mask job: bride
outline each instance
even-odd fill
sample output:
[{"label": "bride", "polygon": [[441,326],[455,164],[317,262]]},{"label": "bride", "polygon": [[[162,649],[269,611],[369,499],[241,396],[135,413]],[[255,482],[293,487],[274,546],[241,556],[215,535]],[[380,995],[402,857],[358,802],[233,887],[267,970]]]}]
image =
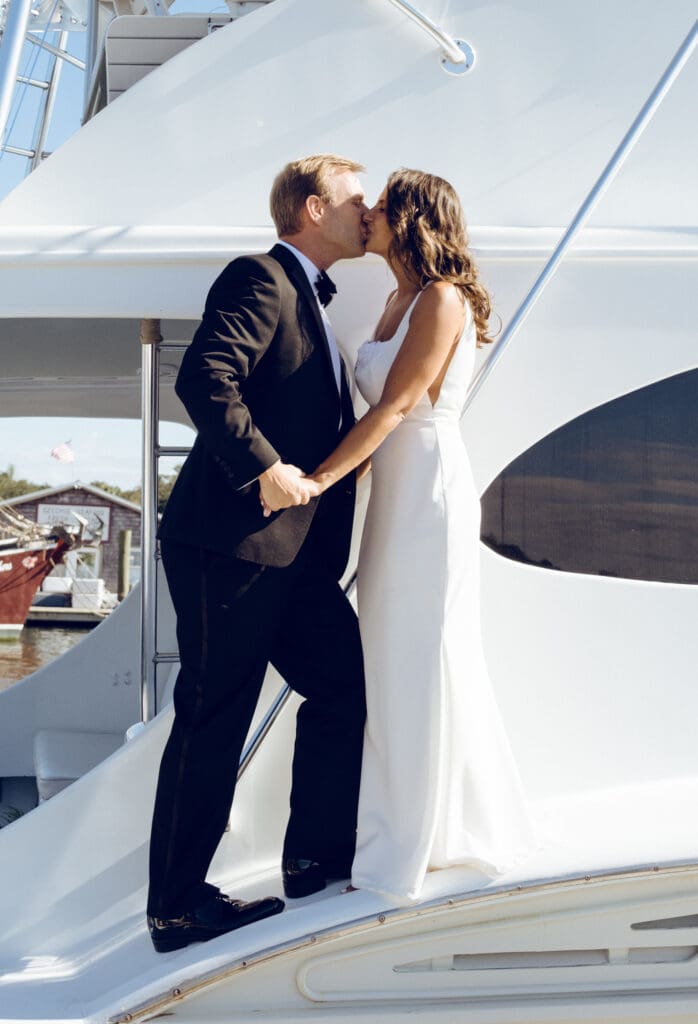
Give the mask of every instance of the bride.
[{"label": "bride", "polygon": [[421,171],[395,171],[368,217],[368,249],[387,260],[396,282],[372,339],[360,346],[355,380],[370,409],[311,478],[319,494],[371,458],[372,483],[358,566],[358,607],[366,675],[367,714],[352,887],[369,889],[402,899],[418,899],[427,870],[465,864],[495,876],[533,848],[533,834],[520,781],[491,688],[482,646],[479,607],[479,498],[458,424],[479,344],[486,343],[490,303],[469,250],[460,199],[447,181]]}]

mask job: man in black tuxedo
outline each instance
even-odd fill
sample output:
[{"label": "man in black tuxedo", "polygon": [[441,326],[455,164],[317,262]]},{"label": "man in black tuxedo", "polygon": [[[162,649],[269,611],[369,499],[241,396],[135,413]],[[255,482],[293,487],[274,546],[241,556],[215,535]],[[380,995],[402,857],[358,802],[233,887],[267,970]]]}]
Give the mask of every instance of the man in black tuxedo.
[{"label": "man in black tuxedo", "polygon": [[[282,900],[272,898],[245,903],[227,897],[204,879],[228,819],[239,759],[269,661],[305,700],[298,713],[289,822],[284,843],[282,870],[286,896],[300,897],[325,887],[327,879],[348,877],[353,858],[365,705],[362,655],[356,617],[338,582],[348,560],[356,481],[352,475],[317,499],[303,479],[332,451],[354,422],[352,403],[332,329],[316,293],[333,290],[325,271],[336,260],[364,255],[367,212],[355,162],[334,156],[315,156],[289,164],[276,178],[269,202],[280,240],[267,254],[238,258],[229,264],[211,287],[201,323],[183,359],[175,388],[197,429],[197,438],[168,501],[160,529],[162,557],[176,614],[181,667],[174,690],[175,719],[160,767],[151,838],[148,924],[155,949],[165,951],[210,938],[284,909]],[[262,503],[292,506],[265,517]]]}]

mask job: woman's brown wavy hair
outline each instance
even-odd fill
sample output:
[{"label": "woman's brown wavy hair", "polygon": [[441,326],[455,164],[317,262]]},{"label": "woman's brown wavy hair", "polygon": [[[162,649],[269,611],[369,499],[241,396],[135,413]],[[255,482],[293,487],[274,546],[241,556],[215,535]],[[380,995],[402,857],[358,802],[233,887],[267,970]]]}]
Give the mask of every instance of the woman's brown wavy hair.
[{"label": "woman's brown wavy hair", "polygon": [[421,289],[433,281],[447,281],[459,288],[469,303],[474,318],[478,345],[491,342],[488,332],[491,305],[488,293],[480,281],[477,268],[468,247],[468,236],[461,203],[453,187],[444,179],[421,171],[402,168],[392,173],[387,181],[386,204],[386,218],[393,235],[388,256],[401,265],[409,280]]}]

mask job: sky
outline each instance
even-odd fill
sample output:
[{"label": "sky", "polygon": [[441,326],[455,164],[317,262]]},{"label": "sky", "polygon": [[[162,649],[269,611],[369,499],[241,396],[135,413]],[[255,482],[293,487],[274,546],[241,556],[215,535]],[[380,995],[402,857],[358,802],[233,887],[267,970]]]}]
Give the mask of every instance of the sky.
[{"label": "sky", "polygon": [[[0,472],[12,464],[17,478],[57,486],[79,480],[83,482],[102,481],[128,489],[140,484],[141,474],[140,446],[140,423],[131,420],[32,418],[0,419]],[[62,69],[56,104],[46,148],[50,153],[80,128],[84,88],[84,73],[66,63]],[[19,86],[15,91],[8,124],[7,144],[31,149],[39,98],[39,89]],[[28,170],[28,160],[0,151],[0,200],[22,181]],[[48,55],[37,47],[25,43],[19,72],[28,77],[45,80],[49,61]],[[227,12],[225,5],[214,0],[175,0],[169,13]],[[161,424],[160,440],[162,444],[182,446],[191,444],[194,433],[187,427],[175,424]],[[86,35],[82,32],[70,32],[68,39],[68,52],[82,59],[85,55]],[[74,463],[60,463],[50,455],[51,449],[69,440],[75,456]],[[173,460],[161,460],[161,472],[172,472]],[[54,34],[48,33],[48,42],[55,42]]]},{"label": "sky", "polygon": [[[46,148],[49,154],[79,129],[84,99],[85,73],[64,61]],[[19,85],[15,90],[5,143],[22,148],[32,148],[33,130],[40,99],[40,89]],[[0,151],[0,200],[23,180],[29,165],[25,158]],[[25,43],[20,64],[20,75],[46,81],[46,72],[52,58],[38,47]],[[176,0],[169,8],[171,15],[186,13],[229,13],[225,3],[218,0]],[[73,30],[68,36],[67,50],[70,54],[84,61],[86,49],[86,32]],[[57,43],[57,35],[50,31],[46,38],[49,43]],[[70,8],[70,0],[64,5]]]},{"label": "sky", "polygon": [[[63,418],[0,418],[0,471],[6,470],[9,464],[14,467],[15,477],[54,487],[78,481],[85,483],[99,481],[114,484],[126,490],[141,484],[141,443],[140,422],[131,420]],[[195,435],[188,426],[164,422],[160,427],[160,444],[178,446],[190,446]],[[51,456],[51,450],[63,442],[69,442],[74,455],[74,463],[62,463]],[[161,460],[160,473],[168,474],[182,458]]]}]

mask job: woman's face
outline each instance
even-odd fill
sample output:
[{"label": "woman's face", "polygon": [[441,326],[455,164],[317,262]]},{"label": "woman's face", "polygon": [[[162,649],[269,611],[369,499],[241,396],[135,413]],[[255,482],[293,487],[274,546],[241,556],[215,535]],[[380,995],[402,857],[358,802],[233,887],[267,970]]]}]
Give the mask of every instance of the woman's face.
[{"label": "woman's face", "polygon": [[366,251],[375,253],[382,256],[387,257],[392,237],[392,232],[388,224],[385,210],[387,193],[387,188],[384,188],[373,208],[369,210],[366,219],[368,226],[368,236],[366,246]]}]

